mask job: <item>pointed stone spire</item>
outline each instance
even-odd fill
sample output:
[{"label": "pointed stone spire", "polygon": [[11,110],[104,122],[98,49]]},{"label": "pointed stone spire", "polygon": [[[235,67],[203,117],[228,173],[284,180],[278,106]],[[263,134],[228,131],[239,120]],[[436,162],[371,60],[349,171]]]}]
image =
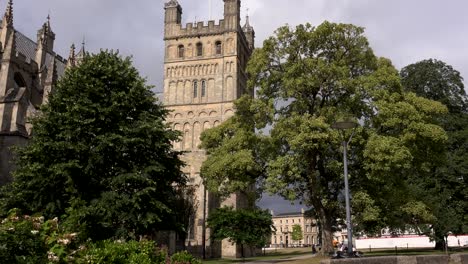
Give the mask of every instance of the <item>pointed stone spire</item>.
[{"label": "pointed stone spire", "polygon": [[37,40],[38,48],[39,50],[39,46],[45,50],[49,53],[53,53],[54,44],[55,38],[55,34],[52,30],[51,28],[50,15],[48,15],[45,22],[43,23],[42,27],[38,30],[37,35]]},{"label": "pointed stone spire", "polygon": [[2,23],[4,25],[11,27],[13,26],[13,1],[11,0],[9,0],[4,16]]},{"label": "pointed stone spire", "polygon": [[48,33],[52,32],[50,22],[50,14],[48,14],[47,19],[44,25],[46,29],[47,34]]},{"label": "pointed stone spire", "polygon": [[85,48],[85,39],[83,36],[83,40],[82,45],[80,50],[77,55],[76,53],[75,60],[75,65],[79,65],[83,60],[86,56],[87,54]]},{"label": "pointed stone spire", "polygon": [[243,27],[243,31],[245,32],[249,32],[253,31],[253,27],[250,24],[248,12],[249,9],[247,9],[246,21]]},{"label": "pointed stone spire", "polygon": [[12,0],[9,0],[4,16],[1,22],[0,37],[0,41],[1,43],[0,48],[1,48],[3,52],[7,47],[7,45],[11,45],[12,44],[8,44],[9,38],[10,40],[10,35],[13,34],[14,36],[13,17],[13,4]]},{"label": "pointed stone spire", "polygon": [[67,63],[67,68],[75,67],[76,66],[76,62],[75,47],[74,43],[71,45],[70,52]]},{"label": "pointed stone spire", "polygon": [[247,8],[246,22],[244,26],[242,27],[242,31],[243,31],[246,37],[250,49],[253,50],[254,48],[255,32],[253,28],[250,24],[249,16],[248,14],[248,10]]}]

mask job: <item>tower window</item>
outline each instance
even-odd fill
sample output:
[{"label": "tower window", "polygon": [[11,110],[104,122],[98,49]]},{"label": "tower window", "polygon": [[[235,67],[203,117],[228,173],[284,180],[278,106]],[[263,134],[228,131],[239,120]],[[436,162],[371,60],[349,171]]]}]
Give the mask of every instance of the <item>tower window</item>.
[{"label": "tower window", "polygon": [[202,56],[203,54],[203,47],[202,43],[197,43],[196,46],[197,56]]},{"label": "tower window", "polygon": [[204,97],[206,96],[206,81],[204,80],[202,80],[201,85],[201,96]]},{"label": "tower window", "polygon": [[198,97],[198,83],[199,82],[195,81],[193,83],[193,96],[194,98]]},{"label": "tower window", "polygon": [[183,58],[184,56],[184,52],[185,50],[183,45],[179,45],[178,48],[178,56],[179,58]]},{"label": "tower window", "polygon": [[221,55],[222,53],[222,46],[221,41],[217,41],[215,44],[216,55]]}]

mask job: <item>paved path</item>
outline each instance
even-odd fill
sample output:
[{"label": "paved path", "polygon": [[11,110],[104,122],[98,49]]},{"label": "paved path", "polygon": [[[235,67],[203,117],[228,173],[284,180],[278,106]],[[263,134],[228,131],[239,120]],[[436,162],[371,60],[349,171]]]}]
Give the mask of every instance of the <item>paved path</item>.
[{"label": "paved path", "polygon": [[276,259],[264,260],[259,260],[255,261],[245,262],[245,264],[261,264],[259,263],[266,264],[274,264],[289,261],[301,259],[306,259],[315,257],[315,255],[308,254],[300,256],[289,258]]}]

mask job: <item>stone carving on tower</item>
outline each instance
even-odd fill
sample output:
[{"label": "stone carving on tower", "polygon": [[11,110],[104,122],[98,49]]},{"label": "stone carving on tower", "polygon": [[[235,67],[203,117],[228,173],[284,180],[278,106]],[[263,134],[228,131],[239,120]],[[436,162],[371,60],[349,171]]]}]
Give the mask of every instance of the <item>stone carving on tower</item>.
[{"label": "stone carving on tower", "polygon": [[9,0],[0,25],[0,107],[0,186],[12,180],[10,174],[13,167],[13,155],[11,150],[12,146],[25,144],[32,133],[32,128],[27,119],[36,113],[42,103],[47,102],[47,97],[52,90],[58,78],[65,70],[66,61],[53,51],[55,35],[52,30],[49,16],[37,33],[37,42],[33,41],[15,29],[13,23],[13,1]]},{"label": "stone carving on tower", "polygon": [[[217,24],[213,21],[182,24],[182,8],[178,1],[170,0],[164,4],[165,13],[164,32],[165,49],[164,72],[164,104],[172,111],[168,118],[174,129],[181,131],[182,135],[181,141],[174,144],[176,150],[184,151],[183,159],[186,163],[184,171],[190,178],[190,182],[197,188],[196,197],[199,205],[194,216],[189,234],[189,249],[194,253],[201,253],[203,242],[203,203],[208,212],[220,205],[216,198],[209,194],[205,200],[203,183],[200,174],[200,167],[206,158],[205,152],[198,147],[200,143],[200,134],[205,130],[218,125],[226,120],[234,114],[234,100],[238,99],[245,91],[247,81],[246,68],[247,62],[254,48],[254,31],[247,20],[244,27],[240,27],[240,16],[241,0],[224,0],[224,18]],[[240,257],[240,248],[226,241],[219,245],[211,244],[208,233],[205,240],[207,253],[213,256]],[[236,208],[246,206],[246,201],[237,195],[233,195],[222,204],[230,205]]]}]

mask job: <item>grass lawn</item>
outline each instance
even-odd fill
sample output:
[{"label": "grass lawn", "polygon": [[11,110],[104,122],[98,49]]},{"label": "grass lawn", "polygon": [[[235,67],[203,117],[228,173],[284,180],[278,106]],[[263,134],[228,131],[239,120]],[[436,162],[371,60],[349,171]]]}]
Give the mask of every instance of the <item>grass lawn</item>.
[{"label": "grass lawn", "polygon": [[[247,262],[249,261],[264,260],[275,259],[282,260],[280,264],[319,264],[321,260],[327,259],[330,257],[322,256],[312,256],[310,248],[290,248],[286,249],[280,249],[267,251],[265,255],[249,258],[244,259],[246,260],[238,259],[216,259],[203,261],[204,264],[243,263],[243,261]],[[424,248],[419,249],[398,249],[396,252],[395,249],[375,249],[370,252],[367,250],[359,250],[364,253],[364,257],[387,256],[396,255],[421,255],[442,254],[446,253],[443,251]],[[457,249],[449,251],[449,254],[462,253],[468,253],[468,248]],[[310,254],[310,258],[293,260],[287,260],[294,257],[307,255]]]},{"label": "grass lawn", "polygon": [[314,256],[316,257],[313,257],[305,259],[296,260],[281,262],[281,264],[319,264],[321,260],[328,259],[328,257]]},{"label": "grass lawn", "polygon": [[[249,258],[245,258],[245,262],[250,261],[260,260],[277,259],[283,259],[285,260],[293,257],[300,256],[307,254],[311,254],[311,249],[307,247],[305,248],[292,248],[272,250],[268,250],[265,255],[258,256]],[[212,259],[203,261],[204,264],[231,263],[241,263],[244,261],[241,259]],[[290,262],[282,262],[284,263],[288,263]],[[292,264],[296,262],[291,262]],[[297,262],[300,263],[302,262]]]}]

